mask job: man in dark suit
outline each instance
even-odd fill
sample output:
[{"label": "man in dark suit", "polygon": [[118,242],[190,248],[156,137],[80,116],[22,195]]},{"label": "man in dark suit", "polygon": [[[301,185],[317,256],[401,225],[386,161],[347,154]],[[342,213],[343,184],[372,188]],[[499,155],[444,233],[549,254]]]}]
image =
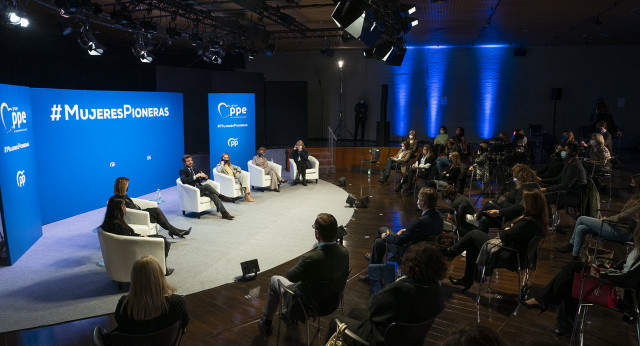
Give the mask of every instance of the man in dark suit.
[{"label": "man in dark suit", "polygon": [[[382,264],[386,251],[390,251],[399,262],[408,247],[415,243],[428,240],[431,237],[440,235],[443,230],[443,221],[440,213],[435,209],[438,200],[438,196],[434,187],[422,188],[418,195],[417,205],[422,211],[422,215],[414,220],[406,229],[402,229],[396,233],[392,232],[388,227],[381,227],[378,232],[378,236],[374,242],[371,253],[365,254],[365,257],[370,260],[370,264]],[[357,278],[361,281],[368,282],[368,276],[364,275]]]},{"label": "man in dark suit", "polygon": [[[293,291],[305,301],[305,284],[321,281],[326,281],[344,278],[345,284],[349,269],[349,255],[347,249],[336,243],[337,229],[337,220],[330,214],[322,213],[317,216],[313,226],[318,245],[315,249],[303,255],[300,260],[295,266],[288,270],[286,278],[281,276],[272,276],[267,297],[263,311],[264,317],[259,321],[258,326],[259,331],[267,336],[272,334],[272,322],[280,303],[279,282]],[[318,299],[323,297],[313,297]]]},{"label": "man in dark suit", "polygon": [[184,166],[179,172],[181,181],[184,184],[193,186],[199,189],[201,196],[205,196],[210,198],[220,212],[223,219],[232,220],[234,217],[229,214],[220,200],[223,200],[229,202],[233,202],[233,199],[218,193],[213,186],[205,183],[208,179],[208,176],[201,171],[195,174],[196,170],[193,167],[193,159],[191,155],[185,154],[182,158]]}]

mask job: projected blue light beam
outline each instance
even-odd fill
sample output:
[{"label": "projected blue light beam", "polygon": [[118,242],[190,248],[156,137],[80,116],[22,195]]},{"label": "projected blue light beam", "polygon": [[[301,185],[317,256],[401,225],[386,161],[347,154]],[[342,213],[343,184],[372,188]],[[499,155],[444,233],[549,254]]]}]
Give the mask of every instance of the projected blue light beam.
[{"label": "projected blue light beam", "polygon": [[505,57],[510,49],[499,46],[493,47],[479,47],[475,51],[479,65],[480,89],[478,111],[476,122],[476,127],[478,130],[478,135],[485,140],[494,136],[499,122],[500,107],[498,95],[500,91],[499,88],[501,82],[502,72]]},{"label": "projected blue light beam", "polygon": [[428,78],[425,79],[427,93],[426,97],[427,101],[426,132],[429,137],[435,137],[439,132],[439,128],[441,125],[441,99],[446,79],[448,58],[450,50],[437,48],[435,49],[427,49],[428,57]]}]

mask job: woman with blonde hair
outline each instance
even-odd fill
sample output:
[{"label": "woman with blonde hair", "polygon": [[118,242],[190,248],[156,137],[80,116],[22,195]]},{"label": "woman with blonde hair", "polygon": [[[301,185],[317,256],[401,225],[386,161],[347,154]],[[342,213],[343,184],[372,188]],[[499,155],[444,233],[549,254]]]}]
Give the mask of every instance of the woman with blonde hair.
[{"label": "woman with blonde hair", "polygon": [[250,185],[249,178],[248,174],[242,174],[241,168],[237,166],[230,163],[230,157],[228,153],[222,153],[221,160],[216,167],[216,171],[222,174],[228,175],[234,178],[236,183],[239,184],[244,194],[245,200],[249,202],[254,202],[250,195]]},{"label": "woman with blonde hair", "polygon": [[124,200],[126,208],[145,211],[149,213],[150,222],[159,224],[162,228],[166,229],[171,237],[177,236],[183,238],[191,232],[191,228],[184,230],[179,229],[170,224],[168,220],[160,208],[157,207],[153,208],[147,208],[143,209],[133,202],[133,201],[127,194],[130,179],[126,177],[118,177],[114,184],[114,197],[118,197]]},{"label": "woman with blonde hair", "polygon": [[308,158],[308,152],[302,140],[298,140],[289,156],[290,160],[292,158],[297,169],[297,173],[293,183],[295,186],[299,181],[305,186],[307,186],[306,177],[306,169],[312,165]]},{"label": "woman with blonde hair", "polygon": [[181,328],[186,328],[189,320],[186,304],[182,296],[176,294],[176,289],[166,281],[161,266],[153,256],[145,256],[138,259],[133,265],[131,272],[131,283],[129,293],[122,296],[117,305],[115,312],[115,318],[118,324],[114,331],[133,334],[144,334],[153,332],[167,327],[178,321],[181,321]]},{"label": "woman with blonde hair", "polygon": [[599,133],[593,133],[589,142],[589,160],[583,162],[583,165],[588,174],[593,171],[598,172],[602,172],[611,170],[611,155],[609,151],[606,147],[603,135]]},{"label": "woman with blonde hair", "polygon": [[439,179],[439,185],[445,186],[450,184],[455,186],[458,178],[461,172],[461,160],[459,152],[450,152],[449,157],[450,163],[448,168],[441,173]]},{"label": "woman with blonde hair", "polygon": [[271,182],[270,189],[276,192],[280,192],[279,188],[282,183],[287,182],[281,178],[278,174],[274,167],[270,165],[268,160],[264,156],[266,152],[266,148],[261,146],[258,150],[257,155],[252,159],[252,164],[263,169],[265,174],[270,176]]}]

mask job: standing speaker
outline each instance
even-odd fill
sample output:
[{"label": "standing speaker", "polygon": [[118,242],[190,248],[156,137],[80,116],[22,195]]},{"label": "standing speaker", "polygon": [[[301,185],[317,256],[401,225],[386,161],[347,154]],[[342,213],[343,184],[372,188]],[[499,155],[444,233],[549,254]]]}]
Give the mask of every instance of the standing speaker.
[{"label": "standing speaker", "polygon": [[551,100],[554,101],[558,101],[562,99],[562,88],[552,88],[551,91]]}]

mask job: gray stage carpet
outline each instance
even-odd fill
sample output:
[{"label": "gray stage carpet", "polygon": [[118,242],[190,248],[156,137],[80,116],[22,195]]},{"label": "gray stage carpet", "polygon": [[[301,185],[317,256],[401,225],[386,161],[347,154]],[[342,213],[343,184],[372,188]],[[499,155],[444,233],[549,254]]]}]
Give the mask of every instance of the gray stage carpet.
[{"label": "gray stage carpet", "polygon": [[[257,258],[261,269],[266,270],[300,255],[312,248],[315,242],[312,225],[317,213],[327,212],[336,216],[339,225],[346,225],[353,214],[353,209],[345,207],[347,192],[321,179],[318,184],[311,183],[307,187],[283,185],[281,193],[253,191],[252,195],[256,202],[249,203],[242,200],[235,204],[224,203],[230,213],[236,217],[234,221],[222,220],[218,213],[205,214],[199,220],[192,216],[183,217],[178,207],[176,186],[162,191],[162,197],[167,202],[160,206],[172,223],[179,228],[194,227],[187,239],[174,240],[167,262],[175,271],[167,280],[178,288],[178,294],[189,294],[232,282],[235,276],[241,275],[240,262]],[[103,208],[43,226],[43,237],[13,266],[0,268],[0,332],[30,328],[100,315],[113,312],[119,297],[123,294],[96,263],[102,258],[97,237],[93,230],[101,223],[104,213]],[[155,199],[155,193],[141,198]],[[168,235],[164,229],[161,234]]]}]

